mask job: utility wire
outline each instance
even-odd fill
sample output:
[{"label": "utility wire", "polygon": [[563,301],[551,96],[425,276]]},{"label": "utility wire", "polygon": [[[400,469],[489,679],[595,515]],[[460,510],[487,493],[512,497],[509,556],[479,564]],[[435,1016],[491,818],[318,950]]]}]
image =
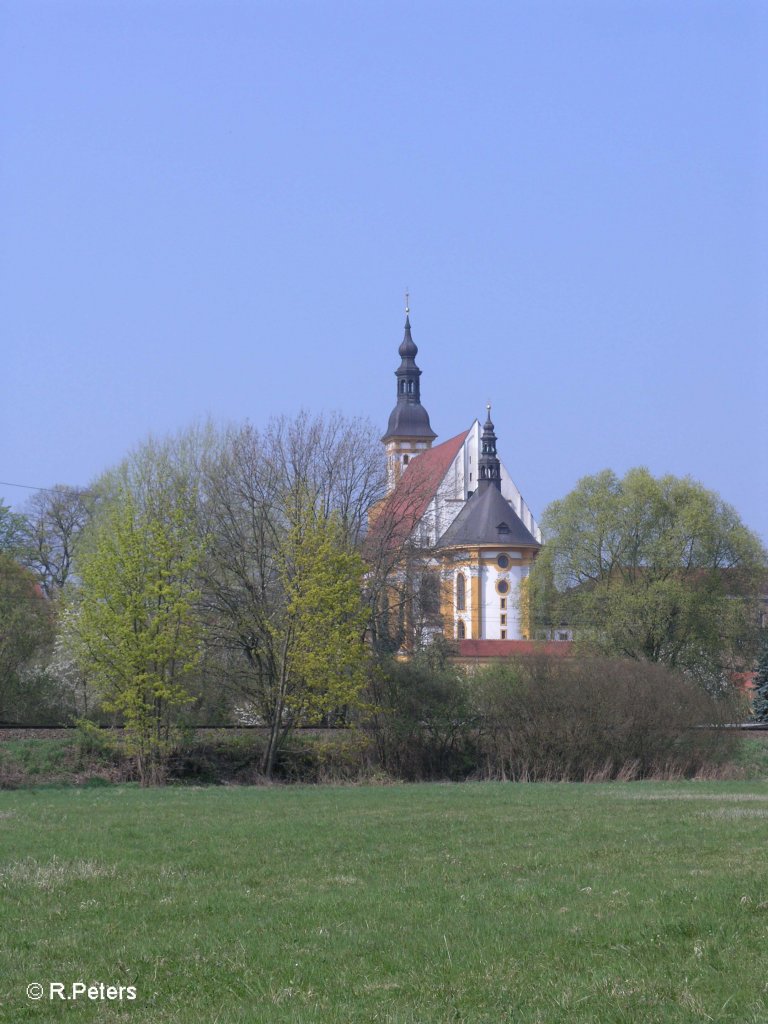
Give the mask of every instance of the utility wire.
[{"label": "utility wire", "polygon": [[51,493],[55,493],[63,488],[69,488],[69,489],[82,491],[85,489],[76,486],[63,484],[55,487],[42,487],[5,481],[0,481],[0,486],[18,488],[36,491],[43,491]]},{"label": "utility wire", "polygon": [[6,486],[26,489],[39,491],[42,490],[51,490],[51,488],[37,487],[30,485],[9,482],[7,481],[0,481],[0,486]]}]

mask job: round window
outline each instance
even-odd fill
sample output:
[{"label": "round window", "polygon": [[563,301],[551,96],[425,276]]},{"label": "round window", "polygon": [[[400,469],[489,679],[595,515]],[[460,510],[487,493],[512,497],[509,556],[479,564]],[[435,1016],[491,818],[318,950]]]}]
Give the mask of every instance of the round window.
[{"label": "round window", "polygon": [[499,580],[496,586],[497,591],[501,594],[506,594],[509,589],[509,585],[508,581],[504,580]]},{"label": "round window", "polygon": [[510,561],[509,557],[504,554],[500,554],[497,559],[497,563],[500,568],[505,569],[509,567]]}]

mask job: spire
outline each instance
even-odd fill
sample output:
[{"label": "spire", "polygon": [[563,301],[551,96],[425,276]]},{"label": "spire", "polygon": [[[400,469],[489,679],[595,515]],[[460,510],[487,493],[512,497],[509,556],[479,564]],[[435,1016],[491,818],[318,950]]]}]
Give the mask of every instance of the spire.
[{"label": "spire", "polygon": [[[413,361],[418,352],[418,348],[413,341],[411,333],[411,328],[408,311],[406,307],[406,317],[404,335],[403,341],[400,346],[398,351],[404,363],[408,360]],[[418,375],[422,372],[418,369]],[[414,362],[414,368],[416,369]]]},{"label": "spire", "polygon": [[500,461],[497,455],[497,438],[495,434],[495,428],[490,416],[491,406],[490,402],[486,405],[487,413],[487,418],[483,428],[481,443],[481,452],[479,462],[479,477],[478,490],[484,490],[490,485],[495,486],[499,491],[501,486],[500,469]]},{"label": "spire", "polygon": [[415,359],[418,349],[412,338],[409,314],[409,296],[406,291],[406,316],[403,340],[398,350],[402,362],[395,372],[397,387],[396,393],[397,403],[389,418],[388,429],[382,440],[387,441],[394,438],[422,439],[431,442],[436,436],[431,427],[428,414],[420,403],[420,381],[421,371],[416,364]]}]

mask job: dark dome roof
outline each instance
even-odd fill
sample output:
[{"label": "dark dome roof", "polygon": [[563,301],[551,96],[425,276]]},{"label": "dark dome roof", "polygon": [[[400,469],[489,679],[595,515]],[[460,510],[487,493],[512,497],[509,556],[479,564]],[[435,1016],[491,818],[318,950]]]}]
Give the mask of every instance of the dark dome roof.
[{"label": "dark dome roof", "polygon": [[541,546],[536,540],[498,489],[487,481],[470,497],[455,519],[438,541],[438,547],[455,547],[479,545],[532,547],[537,548]]},{"label": "dark dome roof", "polygon": [[419,403],[404,401],[398,401],[389,418],[387,430],[381,441],[385,441],[393,437],[422,438],[432,440],[437,436],[432,429],[426,409]]},{"label": "dark dome roof", "polygon": [[431,428],[428,413],[420,403],[420,387],[419,380],[421,373],[414,360],[418,350],[412,338],[409,315],[406,313],[404,338],[398,350],[401,357],[401,364],[395,372],[397,380],[397,404],[390,414],[387,431],[381,440],[385,442],[395,438],[434,440],[437,436]]},{"label": "dark dome roof", "polygon": [[404,338],[398,349],[399,354],[403,360],[413,360],[418,353],[418,349],[412,338],[409,316],[406,316]]}]

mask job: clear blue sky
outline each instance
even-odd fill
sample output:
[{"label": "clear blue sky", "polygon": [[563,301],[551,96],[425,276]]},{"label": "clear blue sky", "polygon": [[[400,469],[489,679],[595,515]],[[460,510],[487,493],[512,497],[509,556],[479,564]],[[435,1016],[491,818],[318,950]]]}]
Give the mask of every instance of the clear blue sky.
[{"label": "clear blue sky", "polygon": [[[305,408],[367,414],[383,432],[392,405],[405,285],[409,286],[425,405],[442,440],[464,429],[492,398],[501,454],[536,515],[588,473],[645,464],[655,473],[690,474],[734,504],[748,525],[768,540],[768,113],[768,5],[763,0],[451,2],[247,0],[5,0],[0,6],[0,326],[2,337],[0,480],[34,485],[85,484],[149,433],[164,434],[206,417],[263,424],[273,414]],[[20,507],[28,492],[0,485],[0,497]]]}]

